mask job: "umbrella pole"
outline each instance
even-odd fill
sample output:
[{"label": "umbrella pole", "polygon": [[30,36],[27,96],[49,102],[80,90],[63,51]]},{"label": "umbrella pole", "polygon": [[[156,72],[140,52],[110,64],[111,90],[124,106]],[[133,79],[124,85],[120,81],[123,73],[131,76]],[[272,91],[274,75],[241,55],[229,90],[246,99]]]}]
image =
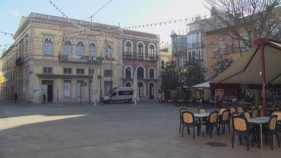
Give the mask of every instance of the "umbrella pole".
[{"label": "umbrella pole", "polygon": [[266,104],[266,84],[265,69],[265,63],[264,50],[264,46],[265,45],[261,44],[261,64],[262,62],[261,67],[262,75],[261,73],[262,77],[262,83],[263,99],[263,111],[265,117],[267,113]]},{"label": "umbrella pole", "polygon": [[135,100],[135,105],[137,105],[136,98]]}]

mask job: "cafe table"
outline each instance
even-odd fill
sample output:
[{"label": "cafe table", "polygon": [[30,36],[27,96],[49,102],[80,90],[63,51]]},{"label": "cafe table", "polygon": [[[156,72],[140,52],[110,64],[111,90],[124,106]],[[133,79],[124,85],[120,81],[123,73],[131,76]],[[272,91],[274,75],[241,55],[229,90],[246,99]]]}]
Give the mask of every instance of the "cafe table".
[{"label": "cafe table", "polygon": [[196,113],[198,114],[194,114],[195,119],[196,118],[199,118],[200,120],[200,131],[201,137],[203,137],[202,130],[202,120],[203,118],[207,118],[208,117],[210,113],[206,113],[200,114]]},{"label": "cafe table", "polygon": [[[256,118],[251,118],[247,119],[248,121],[248,123],[253,124],[258,124],[260,127],[260,146],[262,150],[263,148],[263,140],[262,129],[262,125],[267,124],[270,118],[271,117],[254,117]],[[279,122],[279,119],[278,120]]]}]

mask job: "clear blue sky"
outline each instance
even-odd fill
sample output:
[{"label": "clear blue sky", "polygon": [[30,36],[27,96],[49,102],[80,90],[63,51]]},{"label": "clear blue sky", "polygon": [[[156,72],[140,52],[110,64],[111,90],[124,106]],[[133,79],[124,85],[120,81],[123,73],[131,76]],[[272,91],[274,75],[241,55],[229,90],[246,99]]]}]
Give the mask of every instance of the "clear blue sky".
[{"label": "clear blue sky", "polygon": [[[105,24],[115,25],[123,28],[125,27],[156,23],[168,21],[173,21],[179,19],[190,19],[198,15],[209,15],[209,11],[205,9],[203,0],[112,0],[109,4],[109,0],[52,0],[53,3],[69,17],[74,19],[90,21],[88,18],[108,3],[107,5],[92,18],[92,22],[97,22]],[[31,12],[35,12],[45,14],[57,16],[63,16],[54,6],[50,4],[49,0],[0,0],[0,31],[15,34],[22,16],[28,16]],[[154,26],[144,27],[134,30],[153,33],[160,35],[161,42],[166,43],[171,43],[170,36],[172,29],[176,32],[186,33],[185,21],[177,22],[178,23],[165,24]],[[0,54],[4,48],[8,48],[14,41],[11,36],[0,33]]]}]

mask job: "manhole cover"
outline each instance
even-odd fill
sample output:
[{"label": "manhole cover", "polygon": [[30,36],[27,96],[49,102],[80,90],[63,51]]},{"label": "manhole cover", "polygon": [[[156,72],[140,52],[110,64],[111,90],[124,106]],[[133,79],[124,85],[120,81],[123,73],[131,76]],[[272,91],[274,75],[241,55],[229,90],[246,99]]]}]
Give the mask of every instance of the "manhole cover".
[{"label": "manhole cover", "polygon": [[223,147],[227,146],[227,144],[218,142],[207,142],[206,145],[213,147]]}]

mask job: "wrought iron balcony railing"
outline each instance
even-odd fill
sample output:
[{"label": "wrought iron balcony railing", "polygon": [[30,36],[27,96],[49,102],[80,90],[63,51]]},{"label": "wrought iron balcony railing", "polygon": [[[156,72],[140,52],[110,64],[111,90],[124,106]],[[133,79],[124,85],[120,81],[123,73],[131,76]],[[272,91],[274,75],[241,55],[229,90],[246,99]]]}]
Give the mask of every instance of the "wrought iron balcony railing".
[{"label": "wrought iron balcony railing", "polygon": [[61,62],[76,62],[74,63],[78,62],[85,63],[89,62],[95,64],[100,64],[103,59],[102,57],[92,57],[86,56],[70,55],[59,55],[58,57],[58,61]]},{"label": "wrought iron balcony railing", "polygon": [[142,60],[146,60],[157,61],[159,57],[157,56],[159,55],[145,54],[140,54],[136,52],[123,52],[123,58],[126,59]]}]

